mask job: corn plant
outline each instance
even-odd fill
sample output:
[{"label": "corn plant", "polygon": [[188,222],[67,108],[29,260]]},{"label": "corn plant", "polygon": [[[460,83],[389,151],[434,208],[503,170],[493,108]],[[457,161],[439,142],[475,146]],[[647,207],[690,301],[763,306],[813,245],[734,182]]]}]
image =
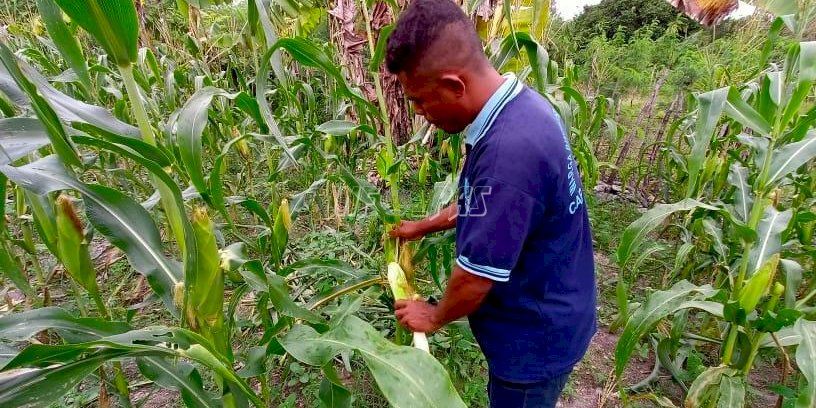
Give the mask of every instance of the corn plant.
[{"label": "corn plant", "polygon": [[[650,254],[656,247],[649,244],[649,234],[672,216],[681,241],[674,270],[666,274],[674,283],[670,288],[652,293],[644,302],[627,310],[625,278],[619,280],[620,324],[626,324],[616,349],[616,372],[620,377],[639,341],[647,337],[654,345],[657,367],[648,380],[632,388],[639,389],[653,379],[662,366],[687,390],[685,406],[741,407],[745,404],[747,381],[761,348],[776,348],[787,360],[790,347],[796,346],[795,358],[802,380],[795,406],[812,407],[816,397],[815,360],[816,323],[812,319],[814,292],[812,280],[813,258],[814,158],[816,154],[816,125],[812,98],[816,73],[816,42],[796,42],[789,48],[783,64],[766,67],[771,49],[785,25],[795,34],[799,24],[806,24],[809,9],[776,20],[759,65],[764,70],[756,81],[696,95],[696,109],[684,120],[688,148],[674,157],[677,181],[685,198],[677,203],[656,205],[626,229],[617,252],[617,261],[626,278],[631,271],[633,257],[638,253]],[[683,356],[691,349],[711,344],[719,349],[718,364],[709,367],[688,386],[682,382]]]},{"label": "corn plant", "polygon": [[[87,33],[106,51],[96,66],[81,60],[82,50],[66,38],[57,45],[71,69],[82,70],[83,63],[93,75],[58,90],[33,67],[16,57],[4,43],[0,43],[0,84],[4,105],[0,128],[10,131],[0,146],[3,214],[10,182],[26,247],[36,259],[32,221],[40,238],[77,286],[77,302],[83,301],[79,287],[93,298],[96,310],[88,306],[79,318],[61,308],[48,307],[0,316],[0,338],[30,342],[3,367],[0,396],[3,405],[49,405],[93,373],[98,371],[100,404],[112,389],[122,406],[130,406],[129,383],[122,370],[122,361],[134,362],[143,376],[162,387],[178,390],[187,406],[269,406],[273,400],[268,377],[270,363],[291,357],[322,367],[326,378],[319,397],[329,406],[347,406],[351,399],[330,362],[350,349],[363,357],[387,399],[396,405],[463,406],[444,369],[430,354],[389,343],[371,325],[352,315],[360,308],[361,299],[350,297],[344,309],[323,315],[319,308],[339,298],[385,282],[379,274],[365,274],[342,262],[323,260],[292,261],[287,249],[293,219],[304,210],[310,197],[327,183],[317,179],[309,189],[265,206],[259,197],[239,195],[224,175],[236,154],[246,162],[262,146],[273,176],[312,157],[299,155],[291,137],[286,137],[267,99],[272,89],[270,67],[284,95],[294,95],[306,87],[283,68],[281,49],[304,67],[321,68],[365,117],[376,121],[384,112],[351,90],[335,64],[317,45],[300,38],[277,39],[264,2],[255,2],[255,23],[262,26],[267,51],[259,64],[253,88],[231,92],[219,87],[219,78],[196,60],[184,69],[174,63],[191,55],[158,56],[150,49],[137,50],[138,22],[132,1],[83,2],[42,0],[39,5],[50,21],[49,32],[64,32],[62,11]],[[100,294],[108,282],[99,282],[87,253],[92,231],[123,252],[132,268],[145,278],[154,295],[174,318],[168,326],[141,328],[133,326],[123,314],[110,310]],[[0,239],[0,259],[4,273],[36,305],[49,302],[44,279],[32,287],[21,262],[15,259],[15,242],[6,231]],[[334,291],[303,299],[291,292],[290,283],[317,271],[352,277]],[[384,173],[396,193],[400,164],[393,146],[379,138],[372,145],[383,146]],[[397,220],[370,185],[360,184],[355,190],[363,202],[375,204],[389,224]],[[235,311],[244,294],[255,298],[251,330],[239,331]],[[354,185],[358,179],[345,165],[347,156],[334,162],[333,182]],[[248,337],[249,348],[233,348],[238,336]],[[46,343],[32,340],[45,332],[55,335]],[[245,221],[253,219],[255,234],[245,234]],[[247,86],[244,76],[235,75],[232,83]],[[214,385],[204,384],[202,370],[207,370]],[[260,383],[260,395],[249,385],[251,380]],[[112,103],[112,112],[93,103]],[[172,238],[173,246],[161,237],[166,230]],[[114,368],[114,376],[108,381],[108,368]],[[129,107],[119,86],[124,85]]]}]

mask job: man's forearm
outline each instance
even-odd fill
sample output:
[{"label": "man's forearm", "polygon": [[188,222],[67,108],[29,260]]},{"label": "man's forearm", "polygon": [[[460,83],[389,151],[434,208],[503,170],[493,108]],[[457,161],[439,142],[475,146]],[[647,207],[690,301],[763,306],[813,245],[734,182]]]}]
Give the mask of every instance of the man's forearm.
[{"label": "man's forearm", "polygon": [[458,203],[453,203],[439,212],[420,221],[419,222],[424,236],[425,235],[450,229],[456,227],[456,220],[458,212]]},{"label": "man's forearm", "polygon": [[438,306],[436,307],[434,319],[436,324],[441,327],[453,321],[470,314],[477,310],[489,292],[493,285],[493,281],[472,274],[455,265],[444,295]]}]

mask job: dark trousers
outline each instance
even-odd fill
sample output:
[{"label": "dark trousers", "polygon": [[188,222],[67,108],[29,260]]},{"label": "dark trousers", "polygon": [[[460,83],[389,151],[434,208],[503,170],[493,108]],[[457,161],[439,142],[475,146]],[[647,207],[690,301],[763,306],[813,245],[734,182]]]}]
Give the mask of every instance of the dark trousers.
[{"label": "dark trousers", "polygon": [[488,394],[491,408],[554,408],[559,399],[561,393],[569,378],[570,372],[561,376],[539,382],[522,384],[505,381],[490,375],[488,386]]}]

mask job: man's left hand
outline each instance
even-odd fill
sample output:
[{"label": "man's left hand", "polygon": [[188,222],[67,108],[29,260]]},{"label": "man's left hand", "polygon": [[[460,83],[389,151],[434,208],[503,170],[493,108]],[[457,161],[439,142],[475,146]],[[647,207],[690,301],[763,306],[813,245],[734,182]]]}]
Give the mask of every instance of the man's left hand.
[{"label": "man's left hand", "polygon": [[423,301],[401,300],[395,303],[395,313],[396,317],[401,324],[413,332],[431,333],[442,327],[436,321],[435,316],[436,306]]}]

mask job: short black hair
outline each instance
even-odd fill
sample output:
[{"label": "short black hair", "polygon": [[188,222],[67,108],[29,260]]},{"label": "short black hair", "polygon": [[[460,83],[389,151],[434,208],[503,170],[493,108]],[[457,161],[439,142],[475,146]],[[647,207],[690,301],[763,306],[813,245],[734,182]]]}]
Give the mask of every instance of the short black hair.
[{"label": "short black hair", "polygon": [[444,44],[438,44],[446,47],[447,51],[445,56],[450,57],[452,53],[463,53],[469,57],[477,56],[484,59],[481,42],[473,23],[459,6],[451,0],[413,0],[399,17],[395,27],[388,40],[386,52],[386,63],[388,71],[394,74],[413,71],[432,52],[444,33]]}]

